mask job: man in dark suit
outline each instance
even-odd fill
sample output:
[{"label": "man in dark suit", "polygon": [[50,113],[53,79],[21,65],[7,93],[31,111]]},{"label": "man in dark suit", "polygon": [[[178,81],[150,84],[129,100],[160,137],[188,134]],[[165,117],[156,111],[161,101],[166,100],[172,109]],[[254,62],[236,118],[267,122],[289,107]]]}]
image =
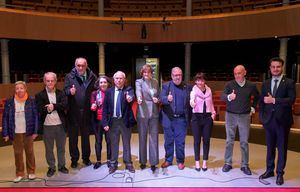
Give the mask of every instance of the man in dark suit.
[{"label": "man in dark suit", "polygon": [[135,170],[132,164],[131,157],[131,149],[130,144],[132,128],[136,123],[131,106],[135,98],[134,94],[134,90],[129,86],[125,86],[126,77],[124,72],[118,70],[113,77],[115,86],[112,87],[107,90],[104,101],[102,122],[105,130],[109,131],[109,135],[111,142],[111,165],[109,169],[110,174],[114,173],[117,169],[118,163],[119,145],[120,135],[122,135],[123,149],[123,160],[126,166],[126,169],[130,172],[134,174]]},{"label": "man in dark suit", "polygon": [[185,154],[184,152],[185,148],[185,139],[188,125],[190,120],[191,112],[191,108],[189,102],[191,87],[187,85],[182,82],[182,70],[178,67],[173,67],[171,74],[172,80],[164,84],[160,96],[160,100],[163,106],[161,123],[163,127],[164,132],[164,136],[165,144],[164,142],[165,152],[165,162],[160,167],[165,168],[172,165],[174,153],[174,145],[175,143],[176,159],[179,171],[180,170],[184,169],[185,165],[184,166]]},{"label": "man in dark suit", "polygon": [[263,125],[266,132],[267,153],[266,162],[267,165],[266,172],[260,176],[260,179],[265,179],[274,176],[274,172],[275,164],[274,162],[276,154],[276,146],[278,151],[278,157],[276,171],[277,175],[276,184],[281,186],[284,182],[283,176],[284,174],[284,169],[286,164],[287,154],[288,137],[290,130],[290,128],[293,123],[292,110],[292,106],[295,100],[296,94],[294,81],[282,75],[284,62],[281,58],[272,58],[270,61],[270,71],[272,75],[272,78],[265,81],[262,86],[261,96],[260,103],[260,119]]}]

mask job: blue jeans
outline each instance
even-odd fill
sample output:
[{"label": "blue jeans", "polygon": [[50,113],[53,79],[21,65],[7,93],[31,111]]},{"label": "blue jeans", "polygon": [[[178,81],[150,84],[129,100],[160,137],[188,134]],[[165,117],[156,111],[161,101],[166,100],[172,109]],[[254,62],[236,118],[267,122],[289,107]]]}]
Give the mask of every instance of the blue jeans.
[{"label": "blue jeans", "polygon": [[166,154],[165,155],[165,160],[170,163],[172,163],[174,154],[174,144],[175,142],[176,158],[177,163],[184,163],[185,155],[185,140],[187,129],[187,123],[185,119],[186,118],[174,118],[171,122],[170,126],[166,127],[163,127],[164,131],[164,137],[165,141],[164,145]]}]

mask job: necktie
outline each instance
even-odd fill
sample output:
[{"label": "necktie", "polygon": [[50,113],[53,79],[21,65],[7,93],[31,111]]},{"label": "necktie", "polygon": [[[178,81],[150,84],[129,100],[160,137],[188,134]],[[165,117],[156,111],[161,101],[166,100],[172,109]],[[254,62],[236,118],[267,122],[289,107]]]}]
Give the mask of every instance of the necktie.
[{"label": "necktie", "polygon": [[81,77],[83,82],[86,80],[86,76],[82,75]]},{"label": "necktie", "polygon": [[120,117],[121,113],[121,89],[118,89],[118,93],[116,105],[116,116],[119,117]]},{"label": "necktie", "polygon": [[273,94],[271,95],[275,96],[278,86],[277,83],[278,83],[278,79],[275,79],[274,82],[275,82],[273,88]]}]

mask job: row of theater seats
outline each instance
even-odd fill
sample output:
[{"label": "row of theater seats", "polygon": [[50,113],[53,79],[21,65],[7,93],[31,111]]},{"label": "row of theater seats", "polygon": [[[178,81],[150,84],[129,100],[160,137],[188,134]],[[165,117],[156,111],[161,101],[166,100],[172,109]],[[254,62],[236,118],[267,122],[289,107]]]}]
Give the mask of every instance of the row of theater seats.
[{"label": "row of theater seats", "polygon": [[[217,117],[216,120],[219,121],[225,121],[226,103],[224,102],[220,99],[222,92],[223,91],[215,91],[213,94],[213,96],[214,106],[217,113]],[[297,98],[295,104],[294,103],[293,108],[294,124],[291,126],[294,128],[300,129],[300,98]],[[251,121],[251,123],[254,124],[260,124],[259,117],[259,109],[257,106],[256,113],[252,116]],[[0,101],[0,128],[2,125],[2,115],[4,110],[5,98],[1,98]],[[135,110],[137,104],[135,103],[133,107]]]},{"label": "row of theater seats", "polygon": [[223,13],[234,12],[251,10],[258,9],[270,8],[275,7],[282,6],[282,0],[213,0],[215,1],[209,0],[194,0],[193,3],[193,15],[214,14],[219,13]]},{"label": "row of theater seats", "polygon": [[28,1],[22,0],[11,0],[11,2],[6,4],[8,8],[11,8],[20,9],[33,11],[46,12],[57,13],[66,14],[87,15],[97,16],[98,14],[98,2],[94,0],[67,0],[44,0],[37,2]]},{"label": "row of theater seats", "polygon": [[[104,16],[127,17],[150,17],[173,16],[186,16],[186,0],[161,0],[163,1],[155,0],[110,0],[108,1],[104,1]],[[32,10],[46,12],[86,15],[98,16],[98,0],[25,0],[11,0],[7,2],[8,7],[19,9]],[[198,15],[222,13],[241,11],[266,8],[282,6],[282,0],[192,0],[192,15]],[[295,0],[290,0],[290,4],[296,4],[300,2]]]}]

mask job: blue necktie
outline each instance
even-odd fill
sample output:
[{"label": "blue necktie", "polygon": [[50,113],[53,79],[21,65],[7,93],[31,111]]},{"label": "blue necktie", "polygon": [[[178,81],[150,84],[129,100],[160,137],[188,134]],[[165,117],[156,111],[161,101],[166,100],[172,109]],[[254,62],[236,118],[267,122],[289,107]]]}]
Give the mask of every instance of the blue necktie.
[{"label": "blue necktie", "polygon": [[272,94],[273,96],[274,98],[278,87],[277,83],[278,85],[278,79],[275,79],[274,82],[275,82],[273,88],[273,94]]},{"label": "blue necktie", "polygon": [[117,97],[116,108],[116,116],[119,117],[120,117],[121,113],[121,89],[118,89],[118,93],[119,92]]}]

